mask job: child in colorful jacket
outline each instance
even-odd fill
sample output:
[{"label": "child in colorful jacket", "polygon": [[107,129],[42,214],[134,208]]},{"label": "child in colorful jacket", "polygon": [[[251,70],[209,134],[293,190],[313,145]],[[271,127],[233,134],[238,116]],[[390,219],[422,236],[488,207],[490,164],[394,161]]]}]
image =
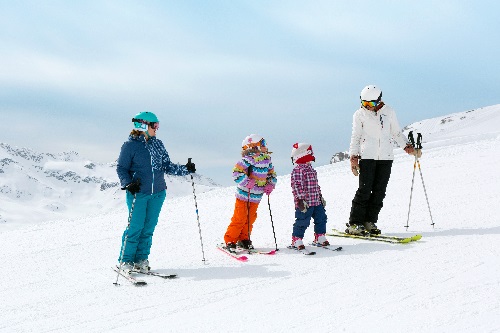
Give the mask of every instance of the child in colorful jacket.
[{"label": "child in colorful jacket", "polygon": [[325,246],[330,245],[325,236],[326,230],[327,216],[325,211],[326,201],[323,199],[317,177],[317,173],[313,168],[310,163],[315,160],[311,144],[306,143],[294,143],[291,155],[292,161],[295,165],[291,175],[291,184],[295,205],[295,222],[293,226],[292,239],[292,246],[300,250],[304,250],[303,238],[306,230],[310,224],[311,217],[314,219],[314,244]]},{"label": "child in colorful jacket", "polygon": [[262,197],[265,192],[268,196],[273,190],[277,182],[276,174],[267,147],[266,142],[262,136],[255,134],[251,134],[244,139],[242,143],[242,159],[237,163],[233,169],[233,178],[237,185],[236,192],[236,202],[233,216],[225,234],[224,239],[226,246],[229,250],[234,250],[237,245],[246,249],[253,249],[252,241],[250,239],[253,224],[257,217],[257,209]]}]

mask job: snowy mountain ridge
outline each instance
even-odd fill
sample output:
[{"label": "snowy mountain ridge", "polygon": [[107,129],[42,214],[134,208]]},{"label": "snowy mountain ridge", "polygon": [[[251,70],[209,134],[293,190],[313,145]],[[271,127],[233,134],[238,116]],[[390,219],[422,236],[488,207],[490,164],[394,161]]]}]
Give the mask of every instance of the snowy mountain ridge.
[{"label": "snowy mountain ridge", "polygon": [[[110,210],[120,205],[123,194],[116,173],[116,162],[106,164],[93,162],[81,157],[74,151],[55,154],[47,153],[39,153],[27,148],[18,148],[5,143],[0,143],[0,201],[7,204],[0,205],[0,222],[11,222],[15,223],[36,222],[47,220],[80,216],[89,211],[96,213]],[[190,177],[167,176],[166,179],[169,190],[169,197],[181,196],[190,194],[192,190]],[[208,178],[198,175],[194,175],[196,183],[202,185],[199,191],[206,191],[219,186]]]},{"label": "snowy mountain ridge", "polygon": [[458,141],[462,143],[469,141],[476,141],[478,136],[485,137],[496,137],[498,134],[498,121],[500,118],[500,104],[456,113],[445,116],[432,118],[416,122],[403,128],[404,135],[408,135],[409,131],[418,132],[423,135],[423,143],[432,142],[432,146],[448,144]]}]

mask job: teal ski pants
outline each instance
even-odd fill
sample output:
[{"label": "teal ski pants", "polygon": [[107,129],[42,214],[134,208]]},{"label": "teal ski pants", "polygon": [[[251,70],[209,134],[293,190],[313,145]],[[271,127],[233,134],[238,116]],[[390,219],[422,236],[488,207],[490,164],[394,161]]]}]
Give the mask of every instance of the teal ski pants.
[{"label": "teal ski pants", "polygon": [[[123,262],[128,262],[133,263],[144,259],[148,259],[152,242],[153,233],[158,222],[159,215],[164,201],[166,197],[166,189],[164,191],[150,195],[146,194],[136,193],[136,197],[131,219],[129,228],[124,231],[122,238],[122,245],[120,251],[120,256],[125,244],[125,249],[123,255]],[[130,214],[134,197],[129,191],[126,191],[126,199]],[[120,257],[117,259],[120,261]]]}]

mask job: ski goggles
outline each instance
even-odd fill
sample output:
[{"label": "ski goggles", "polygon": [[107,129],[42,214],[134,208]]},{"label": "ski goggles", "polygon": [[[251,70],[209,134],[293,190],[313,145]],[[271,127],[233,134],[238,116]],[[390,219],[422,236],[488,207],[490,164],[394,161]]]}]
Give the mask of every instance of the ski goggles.
[{"label": "ski goggles", "polygon": [[366,101],[362,100],[361,102],[362,106],[367,107],[375,107],[377,106],[379,102],[378,100],[370,101]]},{"label": "ski goggles", "polygon": [[244,150],[254,147],[266,147],[267,145],[265,139],[261,139],[259,142],[255,143],[250,143],[242,147],[243,151]]},{"label": "ski goggles", "polygon": [[148,122],[144,120],[140,119],[131,119],[133,120],[135,129],[145,131],[147,131],[148,127],[148,124],[152,129],[156,130],[159,129],[159,122]]}]

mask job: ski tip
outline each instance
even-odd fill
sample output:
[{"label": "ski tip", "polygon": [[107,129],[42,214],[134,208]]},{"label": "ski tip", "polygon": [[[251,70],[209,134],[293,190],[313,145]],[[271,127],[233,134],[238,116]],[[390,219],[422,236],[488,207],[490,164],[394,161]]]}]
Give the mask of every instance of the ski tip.
[{"label": "ski tip", "polygon": [[136,286],[144,286],[148,284],[144,281],[137,281],[137,282],[133,284]]},{"label": "ski tip", "polygon": [[416,235],[412,237],[411,236],[412,241],[417,241],[421,239],[422,237],[422,235],[418,234]]},{"label": "ski tip", "polygon": [[248,257],[244,256],[243,256],[236,257],[237,260],[242,261],[247,261],[248,259]]}]

